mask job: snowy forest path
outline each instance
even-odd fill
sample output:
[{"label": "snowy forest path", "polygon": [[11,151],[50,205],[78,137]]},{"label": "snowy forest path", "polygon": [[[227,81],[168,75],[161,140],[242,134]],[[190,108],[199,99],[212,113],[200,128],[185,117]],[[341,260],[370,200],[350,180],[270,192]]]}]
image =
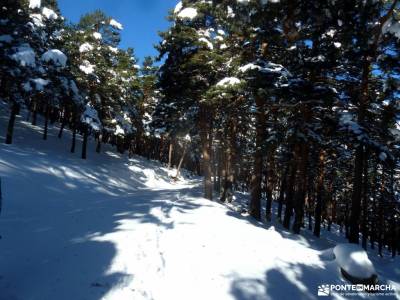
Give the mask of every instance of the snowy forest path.
[{"label": "snowy forest path", "polygon": [[[136,157],[129,159],[105,144],[102,154],[96,154],[94,140],[89,143],[90,156],[84,162],[79,155],[68,153],[70,138],[69,131],[65,132],[63,139],[57,139],[57,127],[50,128],[48,141],[41,140],[41,128],[29,124],[19,117],[16,128],[17,135],[13,145],[0,144],[0,174],[3,185],[3,207],[0,224],[0,300],[129,300],[153,299],[158,300],[203,299],[239,300],[262,299],[316,299],[316,292],[308,288],[323,283],[335,283],[341,277],[331,261],[321,258],[321,252],[312,247],[305,239],[256,222],[233,211],[219,203],[202,198],[199,178],[188,178],[176,182],[170,180],[170,171],[159,163]],[[4,130],[8,114],[0,113],[0,139],[4,138]]]}]

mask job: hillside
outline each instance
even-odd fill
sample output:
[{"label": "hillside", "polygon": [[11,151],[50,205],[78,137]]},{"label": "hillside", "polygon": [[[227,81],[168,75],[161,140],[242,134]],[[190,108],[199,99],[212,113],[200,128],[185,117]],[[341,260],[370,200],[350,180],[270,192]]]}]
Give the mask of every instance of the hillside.
[{"label": "hillside", "polygon": [[[169,171],[158,163],[135,157],[131,159],[118,154],[109,146],[101,155],[94,152],[95,143],[90,143],[88,160],[81,160],[78,154],[69,153],[69,131],[61,140],[57,138],[57,128],[50,128],[48,141],[41,140],[41,128],[24,122],[19,116],[16,129],[17,133],[14,145],[0,144],[0,170],[3,192],[3,207],[0,219],[0,299],[5,300],[130,299],[317,299],[317,285],[347,283],[341,277],[337,264],[328,251],[341,239],[333,234],[329,235],[331,240],[322,239],[317,241],[307,234],[303,237],[286,232],[277,224],[266,226],[236,212],[224,205],[201,198],[200,179],[186,177],[178,182],[172,182],[168,176]],[[399,280],[400,265],[398,260],[378,259],[375,253],[369,253],[382,281]],[[0,135],[3,140],[7,117],[3,107],[1,112]],[[238,200],[245,196],[238,194]]]}]

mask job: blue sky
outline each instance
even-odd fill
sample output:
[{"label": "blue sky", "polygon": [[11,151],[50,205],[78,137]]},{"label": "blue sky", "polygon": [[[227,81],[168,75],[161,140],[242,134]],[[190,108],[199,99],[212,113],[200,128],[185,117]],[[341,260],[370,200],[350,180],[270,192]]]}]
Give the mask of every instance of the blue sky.
[{"label": "blue sky", "polygon": [[159,39],[157,32],[165,30],[169,27],[169,23],[166,19],[169,10],[174,8],[176,4],[180,0],[58,0],[59,6],[64,16],[70,21],[77,22],[81,15],[96,9],[101,9],[108,15],[112,17],[124,25],[124,29],[122,32],[121,48],[133,47],[137,56],[140,60],[147,55],[156,55],[157,53],[153,46]]}]

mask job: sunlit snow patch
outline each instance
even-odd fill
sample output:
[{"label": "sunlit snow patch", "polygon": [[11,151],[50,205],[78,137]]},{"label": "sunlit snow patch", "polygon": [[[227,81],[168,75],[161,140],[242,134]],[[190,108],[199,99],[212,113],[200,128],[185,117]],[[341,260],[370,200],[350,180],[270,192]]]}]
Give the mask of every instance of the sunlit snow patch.
[{"label": "sunlit snow patch", "polygon": [[183,19],[193,20],[193,19],[197,17],[198,13],[196,9],[194,8],[192,8],[188,7],[190,8],[185,8],[179,12],[178,17],[178,18]]},{"label": "sunlit snow patch", "polygon": [[347,277],[352,277],[350,278],[346,278],[356,283],[358,283],[353,281],[358,281],[367,280],[377,275],[375,269],[372,263],[369,259],[366,252],[358,245],[354,244],[338,244],[333,250],[337,263],[341,269],[344,276]]},{"label": "sunlit snow patch", "polygon": [[41,0],[30,0],[29,4],[29,8],[33,9],[38,8],[42,7],[41,6]]},{"label": "sunlit snow patch", "polygon": [[119,30],[123,30],[123,28],[122,24],[113,19],[111,19],[109,23],[111,26]]}]

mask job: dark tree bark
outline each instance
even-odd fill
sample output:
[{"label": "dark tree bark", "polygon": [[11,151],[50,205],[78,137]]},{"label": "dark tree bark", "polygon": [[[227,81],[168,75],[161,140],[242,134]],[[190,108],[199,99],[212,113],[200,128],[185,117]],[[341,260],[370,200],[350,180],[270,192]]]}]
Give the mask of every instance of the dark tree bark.
[{"label": "dark tree bark", "polygon": [[13,103],[10,114],[10,116],[8,124],[6,137],[5,142],[5,144],[12,144],[14,129],[16,117],[18,115],[20,107],[19,108],[19,104],[15,103]]},{"label": "dark tree bark", "polygon": [[211,128],[212,128],[211,124],[210,113],[209,109],[206,104],[201,104],[199,111],[199,127],[201,144],[202,160],[202,170],[204,177],[204,198],[212,200],[212,176],[211,153]]},{"label": "dark tree bark", "polygon": [[276,177],[274,164],[275,166],[274,155],[275,149],[271,149],[268,156],[267,160],[266,189],[266,219],[267,221],[271,221],[271,212],[273,196],[273,191],[275,184],[275,177]]},{"label": "dark tree bark", "polygon": [[35,126],[36,126],[37,122],[37,115],[38,105],[36,100],[33,101],[32,110],[32,122],[31,124]]},{"label": "dark tree bark", "polygon": [[293,213],[293,200],[294,186],[297,170],[297,165],[295,159],[292,159],[292,161],[290,169],[290,175],[288,181],[286,192],[285,207],[284,217],[283,221],[283,225],[286,229],[290,229],[290,225],[291,217]]},{"label": "dark tree bark", "polygon": [[76,124],[77,123],[73,122],[72,127],[72,141],[71,148],[70,152],[73,153],[75,153],[76,141]]},{"label": "dark tree bark", "polygon": [[235,137],[236,135],[236,126],[235,122],[232,118],[230,121],[229,131],[227,135],[226,145],[225,162],[225,170],[224,185],[223,192],[221,198],[222,203],[223,202],[227,201],[232,203],[233,195],[233,188],[234,180],[235,174],[234,176],[233,157],[233,152],[235,147],[236,141]]},{"label": "dark tree bark", "polygon": [[99,153],[101,152],[102,135],[100,132],[99,134],[98,132],[97,137],[96,152]]},{"label": "dark tree bark", "polygon": [[287,189],[286,184],[289,168],[288,166],[287,166],[281,176],[282,176],[281,180],[279,196],[278,201],[278,206],[277,217],[279,222],[282,222],[282,213],[283,203],[285,199],[285,190]]},{"label": "dark tree bark", "polygon": [[44,132],[43,136],[43,140],[47,140],[48,131],[48,127],[50,111],[50,106],[48,105],[46,106],[45,117]]},{"label": "dark tree bark", "polygon": [[82,150],[82,156],[81,154],[82,159],[86,159],[87,157],[87,149],[88,133],[88,125],[84,124],[83,127],[83,133]]},{"label": "dark tree bark", "polygon": [[217,158],[217,170],[216,175],[217,179],[215,189],[218,195],[222,194],[221,193],[222,178],[223,168],[223,153],[221,144],[219,144],[217,150],[218,155]]},{"label": "dark tree bark", "polygon": [[307,177],[308,155],[308,143],[304,143],[299,147],[300,151],[299,173],[298,184],[298,188],[296,197],[295,212],[295,217],[292,229],[295,234],[299,234],[303,223],[304,217],[304,211],[305,199],[307,184]]},{"label": "dark tree bark", "polygon": [[[361,126],[364,126],[365,116],[367,109],[369,95],[369,91],[371,68],[372,61],[377,57],[377,52],[383,31],[383,27],[392,16],[400,0],[394,0],[384,15],[382,15],[379,21],[374,34],[371,39],[373,41],[368,44],[369,49],[366,50],[362,58],[362,70],[360,88],[360,94],[358,98],[358,121]],[[363,144],[360,142],[356,149],[354,168],[354,175],[353,186],[352,203],[350,219],[350,225],[349,242],[359,244],[360,214],[361,208],[362,186],[363,185],[362,178],[364,159],[364,153]],[[365,23],[365,27],[369,26]]]},{"label": "dark tree bark", "polygon": [[349,222],[349,230],[350,228],[349,237],[349,242],[359,244],[359,223],[361,207],[362,185],[363,164],[364,158],[364,152],[363,145],[359,145],[356,150],[355,165],[354,172],[353,191],[351,205],[351,212]]},{"label": "dark tree bark", "polygon": [[364,172],[363,185],[362,207],[362,222],[361,226],[362,232],[362,246],[366,251],[367,247],[368,227],[367,221],[368,222],[368,191],[368,150],[367,148],[365,152],[364,163],[364,167],[363,174]]},{"label": "dark tree bark", "polygon": [[160,137],[158,151],[157,155],[157,159],[161,162],[164,162],[164,137],[162,134]]},{"label": "dark tree bark", "polygon": [[58,134],[58,138],[62,138],[63,131],[65,127],[65,125],[67,122],[68,118],[68,114],[67,110],[64,110],[63,116],[62,117],[60,129]]},{"label": "dark tree bark", "polygon": [[390,222],[390,237],[389,242],[391,250],[391,252],[393,259],[396,255],[397,245],[397,236],[396,221],[394,217],[391,217]]},{"label": "dark tree bark", "polygon": [[63,131],[65,127],[65,123],[64,120],[61,124],[60,129],[58,134],[58,138],[61,139],[62,137]]},{"label": "dark tree bark", "polygon": [[320,237],[321,222],[321,218],[323,205],[324,181],[325,173],[325,152],[321,149],[319,153],[318,172],[319,172],[317,180],[317,193],[316,202],[315,213],[314,220],[315,218],[314,230],[313,234],[317,237]]},{"label": "dark tree bark", "polygon": [[262,190],[261,186],[262,184],[263,162],[263,155],[264,157],[263,149],[266,127],[266,118],[264,108],[264,99],[259,96],[256,96],[256,105],[257,109],[256,116],[256,148],[254,154],[254,162],[253,173],[251,179],[251,190],[250,211],[250,215],[257,220],[261,220],[261,202]]}]

